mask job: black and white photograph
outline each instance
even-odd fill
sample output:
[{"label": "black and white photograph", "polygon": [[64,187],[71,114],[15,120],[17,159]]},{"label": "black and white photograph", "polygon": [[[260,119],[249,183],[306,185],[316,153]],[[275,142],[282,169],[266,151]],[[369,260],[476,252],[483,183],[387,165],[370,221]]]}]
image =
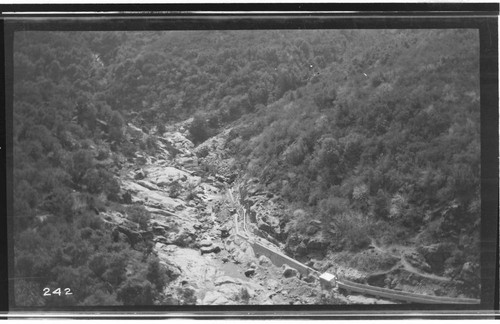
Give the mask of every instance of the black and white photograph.
[{"label": "black and white photograph", "polygon": [[476,28],[342,29],[254,29],[225,30],[16,30],[13,37],[12,130],[13,154],[13,263],[11,304],[17,307],[243,305],[330,305],[332,310],[343,305],[449,304],[478,305],[481,297],[481,150],[480,33]]}]

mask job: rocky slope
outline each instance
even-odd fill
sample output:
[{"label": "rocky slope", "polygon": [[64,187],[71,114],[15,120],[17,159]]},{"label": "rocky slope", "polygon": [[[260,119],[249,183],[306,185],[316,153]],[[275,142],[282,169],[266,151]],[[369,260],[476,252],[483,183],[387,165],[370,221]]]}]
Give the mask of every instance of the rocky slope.
[{"label": "rocky slope", "polygon": [[[257,257],[249,244],[235,235],[231,216],[235,211],[226,198],[225,189],[231,176],[230,162],[221,159],[221,147],[217,147],[220,137],[212,139],[194,149],[194,145],[189,141],[182,123],[172,127],[165,133],[157,137],[158,148],[155,154],[136,154],[136,158],[129,160],[121,171],[121,184],[124,203],[143,205],[151,215],[147,228],[140,230],[137,225],[129,221],[120,212],[108,212],[105,219],[115,226],[115,230],[121,239],[132,244],[145,244],[151,246],[151,253],[158,255],[169,282],[164,292],[164,303],[171,303],[209,305],[246,304],[291,304],[348,303],[349,299],[334,292],[322,292],[318,282],[306,282],[300,279],[296,272],[274,266],[265,256]],[[208,160],[216,158],[221,174],[204,170]],[[202,161],[197,155],[206,147],[212,148]],[[136,137],[146,136],[142,130],[130,125]],[[377,299],[366,299],[365,302],[377,303]]]},{"label": "rocky slope", "polygon": [[[374,298],[342,295],[335,291],[322,291],[317,281],[306,282],[296,273],[289,275],[289,269],[275,267],[265,256],[257,257],[248,243],[235,235],[233,216],[236,210],[225,193],[229,186],[238,193],[238,203],[247,210],[249,229],[253,234],[279,246],[285,253],[321,272],[329,272],[359,282],[399,290],[424,294],[469,297],[468,289],[461,279],[474,275],[473,265],[465,265],[454,278],[449,274],[441,276],[432,273],[432,269],[449,265],[449,249],[438,244],[417,249],[409,246],[380,246],[374,241],[364,250],[354,253],[330,249],[328,235],[335,235],[322,230],[321,222],[299,210],[288,209],[278,194],[269,191],[256,179],[237,174],[234,159],[227,151],[230,128],[195,147],[188,137],[187,126],[191,120],[168,127],[166,133],[156,135],[157,149],[153,154],[142,153],[129,160],[121,171],[122,195],[125,203],[143,205],[151,215],[147,228],[141,230],[118,212],[109,212],[105,219],[114,225],[121,238],[132,244],[142,243],[151,246],[151,252],[158,256],[169,282],[164,292],[164,303],[211,305],[250,304],[387,303]],[[147,136],[142,130],[130,125],[136,137]],[[306,222],[303,233],[295,230],[298,222]]]}]

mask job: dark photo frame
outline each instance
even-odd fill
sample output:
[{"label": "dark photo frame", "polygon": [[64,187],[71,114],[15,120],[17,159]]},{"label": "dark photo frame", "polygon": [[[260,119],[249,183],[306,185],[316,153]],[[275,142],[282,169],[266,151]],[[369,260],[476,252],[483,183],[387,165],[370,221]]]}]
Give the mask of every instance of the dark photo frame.
[{"label": "dark photo frame", "polygon": [[[3,56],[5,109],[0,119],[2,164],[0,179],[2,186],[4,262],[1,267],[2,308],[7,317],[218,318],[493,318],[499,310],[498,128],[498,4],[364,4],[84,5],[2,5]],[[406,161],[391,164],[395,175],[377,188],[359,168],[376,169],[385,160],[365,151],[373,144],[383,154],[405,150],[405,142],[383,149],[390,132],[407,138],[409,156],[395,154],[386,160],[399,158]],[[217,290],[211,300],[207,288],[196,282],[197,273],[217,266],[200,262],[194,276],[183,277],[192,265],[189,259],[215,260],[217,265],[234,264],[212,275],[215,284],[234,286],[236,290]],[[88,291],[81,300],[64,294],[77,293],[68,286],[48,286],[65,277],[69,282],[86,277],[104,292],[97,297]],[[346,272],[347,265],[373,266],[384,258],[390,265],[361,278]],[[292,234],[281,235],[285,222],[264,210],[282,206],[299,241],[292,243]],[[260,67],[259,62],[238,75],[232,72],[244,68],[243,63],[259,56],[269,46],[270,67]],[[405,291],[412,281],[425,284],[433,280],[450,282],[438,289]],[[214,46],[213,64],[193,67],[204,46]],[[341,246],[335,253],[346,251],[342,267],[324,260],[334,244]],[[394,110],[410,104],[408,113],[413,124],[396,125]],[[400,229],[403,237],[437,229],[433,239],[409,242],[395,234]],[[203,148],[205,141],[226,131],[231,143],[220,148],[215,141]],[[115,36],[94,41],[84,34],[121,32],[134,38]],[[227,175],[217,171],[230,154],[239,154]],[[410,133],[418,127],[439,131],[417,141]],[[32,285],[47,259],[51,279]],[[62,62],[36,62],[36,56],[51,50]],[[459,72],[472,70],[477,66],[476,86],[470,86]],[[139,58],[169,45],[176,46],[164,57]],[[157,257],[159,246],[181,261],[171,264]],[[419,80],[435,83],[439,91],[424,83],[419,94],[394,92],[417,88]],[[338,50],[313,34],[341,42],[339,31],[347,31]],[[250,79],[268,72],[270,82],[255,87]],[[150,294],[162,295],[170,282],[179,286],[160,302]],[[320,184],[319,177],[334,161],[340,165]],[[436,188],[432,194],[416,190],[418,180]],[[47,232],[62,248],[42,247]],[[369,233],[394,230],[393,242]],[[412,59],[423,65],[413,76],[399,78],[399,73],[413,73]],[[451,44],[439,31],[457,31],[449,36],[464,43]],[[164,192],[172,208],[154,199],[157,192]],[[468,258],[467,245],[477,244],[478,255]],[[186,231],[189,210],[198,228]],[[384,200],[387,219],[373,210]],[[129,71],[127,60],[140,66],[138,76]],[[168,273],[166,283],[152,279],[157,272]],[[472,288],[463,289],[466,275],[475,277]],[[435,40],[427,47],[418,43],[421,35]],[[206,203],[216,189],[221,204]],[[370,303],[358,302],[349,295],[369,296]],[[207,81],[205,90],[193,89],[203,76]],[[290,52],[278,52],[276,45],[290,43]],[[408,54],[414,45],[418,55],[431,57],[426,61]],[[303,237],[322,237],[326,238],[315,245]],[[471,54],[465,64],[456,53],[445,50]],[[93,61],[89,63],[85,46],[80,41],[88,42]],[[369,106],[380,102],[380,110],[370,115]],[[262,294],[276,296],[273,302],[263,303]],[[455,144],[453,133],[464,137],[464,144]],[[418,159],[428,158],[429,175]],[[252,250],[253,261],[237,253]],[[168,128],[194,116],[190,124]],[[389,106],[391,119],[379,120]],[[86,71],[92,64],[102,66],[101,71]],[[269,203],[251,209],[258,198]],[[425,116],[416,118],[412,111],[425,110]],[[298,105],[310,104],[301,117]],[[170,65],[160,61],[170,56],[176,57]],[[300,243],[310,250],[302,254],[297,250]],[[478,189],[475,196],[459,187]],[[71,70],[76,57],[84,63]],[[289,131],[277,131],[280,120]],[[302,176],[307,170],[317,173],[309,178]],[[474,168],[468,165],[469,158],[478,160]],[[234,89],[226,77],[242,86]],[[407,214],[414,215],[403,221],[394,220]],[[161,222],[175,216],[183,221]],[[104,55],[113,51],[115,62]],[[168,152],[160,160],[157,150]],[[423,174],[416,179],[412,167]],[[338,231],[353,233],[354,240]],[[466,112],[449,112],[454,106]],[[401,247],[391,252],[383,246]],[[270,139],[285,136],[283,143]],[[215,78],[209,68],[220,70]],[[82,80],[92,73],[103,75]],[[225,42],[233,42],[223,54]],[[155,175],[155,182],[142,181]],[[116,262],[116,273],[108,272]],[[262,157],[272,153],[276,160]],[[267,145],[284,146],[268,150]],[[313,211],[327,216],[311,216]],[[136,224],[132,231],[127,222]]]}]

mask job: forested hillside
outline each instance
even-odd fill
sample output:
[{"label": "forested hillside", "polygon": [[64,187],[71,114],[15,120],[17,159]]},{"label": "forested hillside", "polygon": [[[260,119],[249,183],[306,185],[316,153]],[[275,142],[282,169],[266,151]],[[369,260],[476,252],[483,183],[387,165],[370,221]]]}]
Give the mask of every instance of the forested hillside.
[{"label": "forested hillside", "polygon": [[[286,235],[275,235],[293,255],[308,234],[308,221],[318,220],[322,247],[331,252],[347,251],[354,255],[374,242],[422,248],[439,243],[440,260],[428,261],[431,273],[459,277],[463,264],[479,265],[480,181],[479,37],[475,30],[258,30],[252,31],[78,32],[16,32],[14,47],[14,230],[16,277],[37,279],[16,280],[16,302],[21,305],[47,305],[65,303],[72,305],[165,303],[161,292],[170,279],[161,272],[159,262],[148,245],[132,246],[115,239],[100,212],[117,209],[146,230],[150,214],[142,205],[131,205],[121,187],[120,170],[126,161],[158,149],[158,138],[170,124],[194,117],[189,129],[192,141],[197,145],[231,127],[225,153],[234,158],[231,169],[238,181],[257,178],[261,190],[280,197],[286,209],[278,216],[282,228],[287,227]],[[79,292],[71,298],[40,297],[43,287],[69,287]],[[136,141],[127,125],[131,122],[145,130],[146,136]],[[472,295],[478,292],[479,277],[467,278]]]},{"label": "forested hillside", "polygon": [[[322,223],[322,246],[337,251],[362,251],[374,241],[385,245],[398,244],[414,246],[425,256],[431,244],[441,255],[426,259],[433,273],[457,276],[464,262],[479,263],[480,185],[480,167],[478,50],[477,35],[469,31],[444,31],[402,31],[382,33],[378,31],[359,32],[374,42],[365,47],[361,46],[351,55],[352,59],[341,63],[331,62],[316,81],[286,94],[283,98],[252,115],[239,129],[239,141],[235,151],[247,173],[260,179],[265,188],[281,195],[292,207],[286,209],[280,220],[292,220],[295,225],[286,238],[289,252],[297,255],[301,246],[308,243],[308,221],[315,219]],[[360,265],[370,268],[369,259]],[[285,223],[281,222],[281,233]]]},{"label": "forested hillside", "polygon": [[[241,158],[250,173],[260,178],[290,201],[310,210],[327,225],[335,219],[335,215],[350,214],[340,218],[366,219],[368,223],[382,219],[397,227],[388,228],[392,235],[398,235],[398,228],[410,230],[400,238],[410,238],[415,231],[439,218],[438,235],[450,236],[475,227],[480,218],[479,180],[480,176],[478,47],[476,35],[467,31],[440,31],[398,32],[396,40],[381,38],[379,42],[359,52],[350,62],[338,63],[333,62],[322,72],[317,81],[289,93],[279,101],[256,113],[243,129],[246,138],[240,144]],[[381,35],[379,31],[364,32],[375,39]],[[359,240],[367,237],[361,234]]]}]

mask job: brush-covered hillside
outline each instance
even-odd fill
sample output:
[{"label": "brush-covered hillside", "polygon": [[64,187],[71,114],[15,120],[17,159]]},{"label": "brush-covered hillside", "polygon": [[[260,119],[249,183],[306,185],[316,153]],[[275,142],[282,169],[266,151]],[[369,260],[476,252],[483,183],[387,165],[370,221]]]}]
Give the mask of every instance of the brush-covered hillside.
[{"label": "brush-covered hillside", "polygon": [[[166,275],[150,241],[135,246],[116,239],[102,214],[115,209],[147,232],[152,215],[142,204],[132,203],[123,185],[123,168],[140,157],[157,155],[166,139],[162,136],[172,125],[188,120],[185,126],[187,136],[196,146],[224,134],[223,156],[230,158],[221,171],[221,163],[203,161],[211,149],[207,146],[197,154],[204,167],[198,172],[224,172],[240,186],[243,199],[262,191],[281,208],[266,211],[253,208],[256,226],[283,245],[286,252],[306,262],[336,259],[365,271],[374,259],[364,254],[369,249],[412,249],[406,256],[412,266],[430,276],[454,278],[465,283],[461,292],[473,297],[478,295],[480,201],[479,40],[477,30],[291,30],[119,32],[15,32],[14,45],[13,165],[14,169],[14,245],[16,278],[40,278],[15,281],[17,303],[29,305],[59,305],[62,299],[45,299],[38,293],[44,287],[72,287],[80,292],[63,301],[69,305],[164,304],[166,288],[173,279]],[[192,299],[189,292],[181,291],[172,304]],[[169,146],[172,157],[181,152]],[[314,249],[323,253],[310,255]]]},{"label": "brush-covered hillside", "polygon": [[[463,30],[423,31],[357,31],[351,40],[353,49],[346,49],[344,60],[331,62],[312,80],[305,85],[287,93],[279,100],[247,116],[235,131],[233,149],[244,174],[259,179],[260,185],[252,190],[270,191],[284,198],[286,208],[277,213],[279,220],[269,232],[286,243],[290,254],[301,254],[313,235],[319,235],[320,249],[336,251],[361,251],[376,244],[414,246],[424,258],[414,262],[416,266],[439,275],[458,276],[464,264],[479,264],[480,187],[479,88],[478,38],[475,32]],[[374,260],[368,259],[356,265],[370,269]],[[310,227],[312,220],[321,225],[320,234]]]}]

